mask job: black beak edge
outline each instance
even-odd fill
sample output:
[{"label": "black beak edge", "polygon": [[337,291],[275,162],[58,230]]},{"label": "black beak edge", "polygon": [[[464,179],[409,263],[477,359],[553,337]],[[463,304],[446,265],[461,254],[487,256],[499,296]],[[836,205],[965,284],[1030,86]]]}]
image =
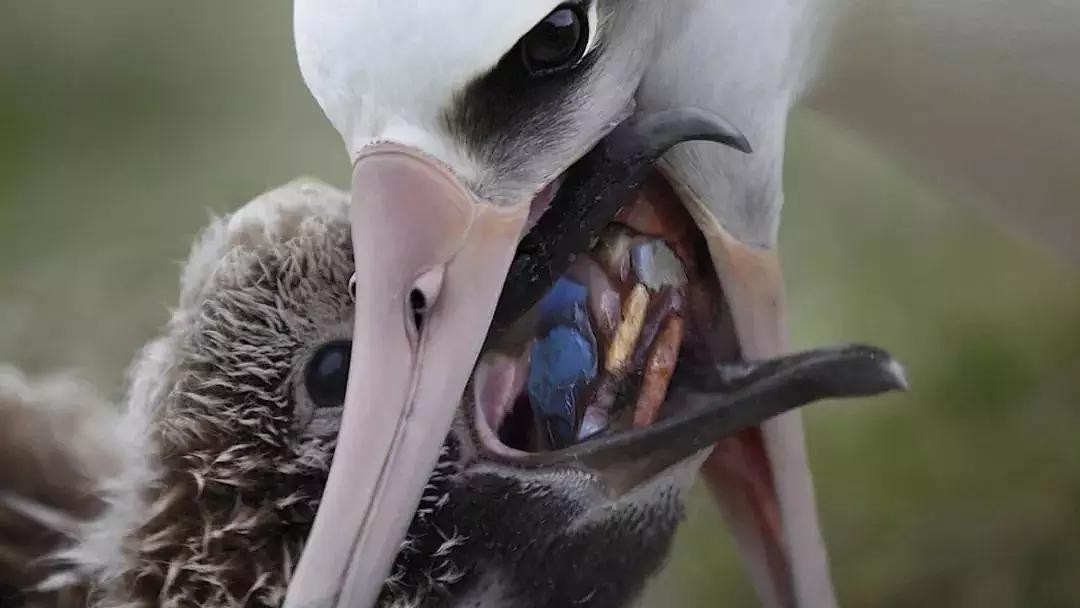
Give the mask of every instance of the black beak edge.
[{"label": "black beak edge", "polygon": [[886,351],[865,344],[816,349],[759,362],[716,365],[710,368],[678,369],[667,399],[679,401],[677,410],[648,427],[600,437],[560,451],[532,454],[522,457],[517,466],[575,466],[594,471],[607,481],[611,492],[623,493],[726,437],[755,426],[773,417],[820,399],[861,397],[906,390],[908,386],[902,365]]}]

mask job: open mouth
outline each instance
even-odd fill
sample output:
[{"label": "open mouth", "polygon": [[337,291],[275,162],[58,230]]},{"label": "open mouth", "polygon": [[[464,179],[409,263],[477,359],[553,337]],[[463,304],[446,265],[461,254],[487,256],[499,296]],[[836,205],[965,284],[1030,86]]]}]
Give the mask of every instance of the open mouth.
[{"label": "open mouth", "polygon": [[474,416],[477,434],[485,450],[505,456],[556,451],[628,430],[644,428],[676,412],[678,402],[666,399],[676,376],[689,382],[702,370],[739,362],[741,354],[722,288],[712,265],[704,237],[665,177],[653,168],[585,255],[579,255],[537,303],[514,322],[491,333],[474,376]]},{"label": "open mouth", "polygon": [[[779,273],[768,268],[770,258],[724,243],[724,235],[705,236],[683,195],[656,163],[667,149],[685,141],[712,141],[749,153],[747,140],[720,117],[689,108],[632,118],[619,126],[559,179],[560,185],[548,209],[518,247],[465,401],[482,452],[521,467],[572,463],[603,472],[621,492],[705,448],[719,444],[709,477],[750,497],[763,530],[780,545],[776,487],[766,438],[758,425],[773,416],[820,398],[867,395],[904,387],[900,368],[885,351],[861,346],[814,350],[785,356]],[[740,268],[721,270],[713,249],[718,244],[742,259]],[[727,294],[723,276],[733,277],[739,293]],[[756,355],[774,358],[747,362]]]}]

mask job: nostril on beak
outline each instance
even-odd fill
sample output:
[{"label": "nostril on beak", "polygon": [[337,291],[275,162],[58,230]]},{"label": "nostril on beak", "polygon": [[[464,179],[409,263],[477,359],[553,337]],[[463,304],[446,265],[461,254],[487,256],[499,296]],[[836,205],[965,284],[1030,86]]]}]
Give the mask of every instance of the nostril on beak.
[{"label": "nostril on beak", "polygon": [[406,317],[412,321],[409,331],[414,343],[418,344],[420,336],[429,315],[440,293],[446,269],[440,265],[424,272],[415,280],[408,294],[406,305]]},{"label": "nostril on beak", "polygon": [[414,328],[418,335],[421,331],[422,333],[424,318],[427,312],[427,298],[421,289],[413,288],[409,295],[409,303],[412,313]]}]

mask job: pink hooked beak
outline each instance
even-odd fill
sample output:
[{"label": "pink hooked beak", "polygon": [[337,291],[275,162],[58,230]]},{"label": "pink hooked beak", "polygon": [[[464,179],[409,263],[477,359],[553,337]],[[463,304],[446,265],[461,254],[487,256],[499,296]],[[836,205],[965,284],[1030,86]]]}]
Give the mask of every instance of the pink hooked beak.
[{"label": "pink hooked beak", "polygon": [[343,418],[329,478],[307,546],[319,546],[319,553],[305,551],[289,587],[285,606],[373,606],[406,532],[423,488],[431,472],[479,353],[515,250],[528,218],[531,200],[501,207],[479,198],[443,165],[410,147],[379,143],[362,152],[353,170],[351,217],[357,281],[352,357]]}]

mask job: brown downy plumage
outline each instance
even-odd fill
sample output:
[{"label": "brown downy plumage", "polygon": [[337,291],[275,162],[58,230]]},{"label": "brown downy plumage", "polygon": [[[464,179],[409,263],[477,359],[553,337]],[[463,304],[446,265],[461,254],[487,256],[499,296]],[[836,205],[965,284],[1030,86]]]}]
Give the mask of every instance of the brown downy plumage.
[{"label": "brown downy plumage", "polygon": [[80,606],[86,603],[84,588],[64,584],[55,592],[32,592],[33,587],[55,573],[55,565],[46,558],[66,547],[80,523],[102,515],[108,506],[97,490],[99,481],[115,475],[122,469],[122,452],[110,441],[119,417],[114,408],[97,397],[93,389],[69,376],[55,376],[32,382],[13,367],[0,367],[0,442],[4,454],[0,462],[0,607],[25,601],[27,605]]},{"label": "brown downy plumage", "polygon": [[15,603],[15,588],[29,589],[22,598],[28,605],[153,606],[226,606],[279,604],[315,512],[332,453],[340,407],[317,407],[303,388],[305,366],[324,344],[348,338],[352,309],[348,288],[352,267],[346,196],[327,186],[299,182],[259,198],[229,217],[216,220],[196,242],[182,275],[180,300],[163,335],[143,348],[131,369],[127,399],[121,408],[111,407],[73,380],[57,377],[32,382],[11,368],[0,371],[0,440],[5,456],[0,462],[0,579],[7,587],[7,603]]}]

